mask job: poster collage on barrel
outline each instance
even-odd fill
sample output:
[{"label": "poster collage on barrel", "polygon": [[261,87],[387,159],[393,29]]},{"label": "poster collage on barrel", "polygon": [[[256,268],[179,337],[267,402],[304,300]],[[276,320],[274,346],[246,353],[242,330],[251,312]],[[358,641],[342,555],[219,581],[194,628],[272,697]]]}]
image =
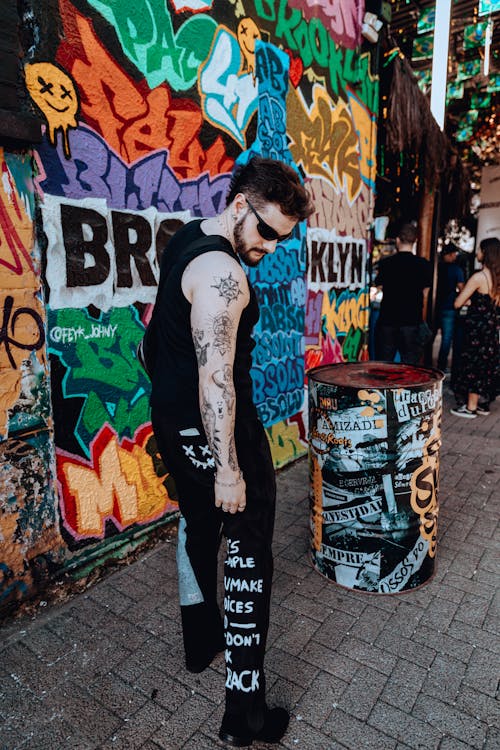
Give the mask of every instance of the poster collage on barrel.
[{"label": "poster collage on barrel", "polygon": [[311,521],[313,563],[320,573],[348,588],[381,593],[395,593],[423,584],[433,574],[437,532],[437,494],[441,413],[441,383],[434,383],[415,388],[346,388],[311,380],[309,398]]}]

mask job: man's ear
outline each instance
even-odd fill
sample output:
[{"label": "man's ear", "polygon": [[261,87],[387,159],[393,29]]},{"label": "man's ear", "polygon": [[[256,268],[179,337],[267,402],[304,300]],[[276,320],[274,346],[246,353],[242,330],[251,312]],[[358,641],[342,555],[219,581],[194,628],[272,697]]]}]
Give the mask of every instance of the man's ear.
[{"label": "man's ear", "polygon": [[242,193],[238,193],[234,198],[230,206],[231,214],[235,215],[235,218],[239,218],[245,212],[248,210],[248,206],[245,195]]}]

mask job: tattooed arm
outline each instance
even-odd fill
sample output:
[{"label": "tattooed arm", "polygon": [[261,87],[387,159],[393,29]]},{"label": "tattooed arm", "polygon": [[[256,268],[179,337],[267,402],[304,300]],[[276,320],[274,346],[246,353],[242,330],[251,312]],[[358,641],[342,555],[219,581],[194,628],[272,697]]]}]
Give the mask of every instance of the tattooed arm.
[{"label": "tattooed arm", "polygon": [[198,362],[200,410],[206,435],[216,465],[215,488],[215,505],[234,513],[245,508],[245,484],[238,464],[234,434],[236,403],[233,373],[237,331],[242,311],[249,301],[248,285],[242,268],[225,253],[211,252],[200,256],[190,263],[183,274],[182,287],[185,296],[191,304],[191,330]]}]

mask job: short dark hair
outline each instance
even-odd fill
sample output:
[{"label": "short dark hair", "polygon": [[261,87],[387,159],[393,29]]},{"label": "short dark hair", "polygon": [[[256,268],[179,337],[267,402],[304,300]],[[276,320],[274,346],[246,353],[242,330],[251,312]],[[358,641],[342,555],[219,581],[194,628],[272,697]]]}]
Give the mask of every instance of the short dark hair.
[{"label": "short dark hair", "polygon": [[459,247],[450,241],[449,243],[444,244],[442,248],[442,255],[445,255],[455,253],[459,253]]},{"label": "short dark hair", "polygon": [[291,167],[280,161],[254,155],[247,164],[237,167],[233,173],[230,184],[226,202],[228,206],[238,193],[244,193],[255,203],[257,208],[263,208],[265,203],[276,203],[284,215],[301,221],[309,217],[314,210],[309,194],[301,183],[297,172]]},{"label": "short dark hair", "polygon": [[416,240],[418,236],[418,229],[416,225],[410,222],[406,222],[402,224],[401,223],[397,236],[404,244],[413,244]]}]

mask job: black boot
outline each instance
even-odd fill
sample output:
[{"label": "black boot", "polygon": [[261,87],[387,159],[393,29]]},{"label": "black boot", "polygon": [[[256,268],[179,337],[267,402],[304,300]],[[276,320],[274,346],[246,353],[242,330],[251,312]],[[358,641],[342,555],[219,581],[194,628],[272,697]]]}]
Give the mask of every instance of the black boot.
[{"label": "black boot", "polygon": [[243,747],[250,746],[254,740],[269,743],[278,743],[284,735],[287,729],[289,721],[289,713],[283,708],[266,709],[264,723],[261,729],[257,731],[252,731],[237,717],[225,714],[223,718],[219,734],[219,738],[223,741],[235,747]]}]

